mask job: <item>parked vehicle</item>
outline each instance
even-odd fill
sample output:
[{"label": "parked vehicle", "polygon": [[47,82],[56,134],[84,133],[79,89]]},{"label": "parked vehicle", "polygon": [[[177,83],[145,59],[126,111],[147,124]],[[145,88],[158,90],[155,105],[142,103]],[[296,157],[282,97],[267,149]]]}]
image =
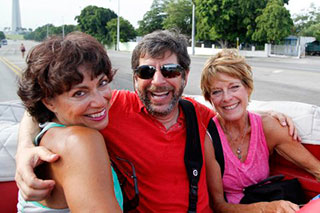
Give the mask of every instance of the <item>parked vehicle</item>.
[{"label": "parked vehicle", "polygon": [[316,55],[320,56],[320,41],[313,41],[315,42],[307,43],[306,50],[306,54],[309,55]]},{"label": "parked vehicle", "polygon": [[2,39],[1,43],[3,44],[1,45],[7,45],[7,39]]}]

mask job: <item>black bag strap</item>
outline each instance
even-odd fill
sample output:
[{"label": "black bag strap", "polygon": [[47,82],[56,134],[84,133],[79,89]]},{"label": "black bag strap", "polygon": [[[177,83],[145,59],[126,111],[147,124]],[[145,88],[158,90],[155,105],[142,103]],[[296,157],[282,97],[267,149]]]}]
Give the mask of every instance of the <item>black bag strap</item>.
[{"label": "black bag strap", "polygon": [[[115,162],[115,159],[122,159],[124,158],[114,157],[114,160],[112,156],[110,156],[112,166],[117,175],[118,180],[120,185],[123,198],[123,212],[126,213],[131,211],[132,210],[136,209],[139,204],[139,196],[135,196],[134,199],[131,200],[129,199],[127,194],[123,187],[124,187],[124,185],[127,181],[126,177],[122,174],[120,169],[118,167]],[[135,178],[133,174],[132,176],[133,180]],[[135,190],[139,192],[137,187]]]},{"label": "black bag strap", "polygon": [[283,178],[284,180],[284,175],[282,174],[278,174],[280,175],[276,175],[268,177],[265,179],[255,184],[248,186],[243,190],[245,191],[250,190],[254,188],[258,187],[268,182],[278,182],[282,180]]},{"label": "black bag strap", "polygon": [[224,171],[224,158],[222,146],[219,134],[216,126],[213,120],[214,119],[210,119],[207,129],[211,137],[215,152],[215,155],[216,159],[220,166],[221,172],[221,177],[223,177]]},{"label": "black bag strap", "polygon": [[198,184],[200,176],[203,160],[200,141],[198,124],[195,109],[192,103],[186,100],[181,99],[179,102],[184,113],[186,121],[186,144],[184,158],[186,168],[189,180],[189,202],[188,213],[195,213],[197,205],[198,197]]}]

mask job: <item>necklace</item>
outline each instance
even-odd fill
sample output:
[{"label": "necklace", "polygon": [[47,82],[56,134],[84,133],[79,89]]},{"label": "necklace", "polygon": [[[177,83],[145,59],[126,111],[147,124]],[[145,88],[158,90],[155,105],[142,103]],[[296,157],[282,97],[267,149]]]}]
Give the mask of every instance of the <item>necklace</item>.
[{"label": "necklace", "polygon": [[238,159],[241,160],[242,156],[241,152],[241,148],[239,146],[236,151]]},{"label": "necklace", "polygon": [[247,132],[247,127],[248,129],[247,121],[245,124],[245,128],[241,138],[242,139],[238,141],[241,143],[239,143],[237,148],[236,151],[237,157],[240,161],[242,158],[242,153],[241,146],[243,145],[245,137]]},{"label": "necklace", "polygon": [[[225,127],[222,126],[222,128],[224,132],[228,137],[229,144],[235,145],[237,144],[236,152],[235,153],[238,159],[241,160],[242,158],[242,151],[241,147],[244,143],[244,141],[246,137],[248,128],[248,123],[246,119],[245,123],[245,127],[241,135],[239,133],[238,137],[234,138],[232,138],[230,134],[228,132]],[[239,140],[236,139],[239,138]],[[236,142],[237,140],[238,142],[238,143]]]}]

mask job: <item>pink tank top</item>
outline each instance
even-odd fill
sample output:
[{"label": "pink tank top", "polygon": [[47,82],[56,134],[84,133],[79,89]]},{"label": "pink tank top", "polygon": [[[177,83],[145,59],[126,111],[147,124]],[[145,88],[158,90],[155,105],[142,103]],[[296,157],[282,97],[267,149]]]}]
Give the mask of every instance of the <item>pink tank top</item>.
[{"label": "pink tank top", "polygon": [[225,168],[222,180],[223,184],[224,191],[228,202],[238,204],[244,195],[242,190],[247,186],[254,184],[268,177],[269,175],[269,152],[263,130],[262,121],[260,116],[256,114],[248,112],[250,122],[251,126],[251,131],[249,149],[246,160],[242,163],[233,152],[222,129],[216,116],[213,119],[217,127],[220,137],[224,154]]}]

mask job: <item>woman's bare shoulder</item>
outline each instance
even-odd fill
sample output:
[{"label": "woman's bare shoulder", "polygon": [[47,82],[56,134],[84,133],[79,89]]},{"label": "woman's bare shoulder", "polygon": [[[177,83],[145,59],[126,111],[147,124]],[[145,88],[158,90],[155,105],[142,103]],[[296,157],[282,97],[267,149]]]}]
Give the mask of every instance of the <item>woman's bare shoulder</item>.
[{"label": "woman's bare shoulder", "polygon": [[261,114],[262,123],[265,134],[266,133],[270,131],[275,131],[280,128],[282,127],[277,119],[272,116],[269,114],[263,114],[262,116]]},{"label": "woman's bare shoulder", "polygon": [[92,143],[95,142],[104,141],[103,137],[99,131],[97,130],[82,126],[69,126],[67,127],[55,127],[48,130],[44,135],[41,141],[41,145],[46,147],[58,154],[62,154],[71,150],[75,150],[75,147],[79,148],[80,147],[89,148],[92,144],[93,146],[97,143]]}]

